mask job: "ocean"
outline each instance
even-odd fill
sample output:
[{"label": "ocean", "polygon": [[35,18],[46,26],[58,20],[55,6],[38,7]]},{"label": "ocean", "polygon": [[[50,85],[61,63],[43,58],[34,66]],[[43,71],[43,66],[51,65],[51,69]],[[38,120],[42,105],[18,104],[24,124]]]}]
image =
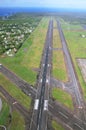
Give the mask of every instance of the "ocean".
[{"label": "ocean", "polygon": [[[28,7],[29,8],[25,7],[26,8],[23,7],[19,8],[21,7],[17,8],[19,7],[11,8],[1,8],[0,6],[0,16],[9,16],[14,14],[17,13],[21,12],[22,13],[27,12],[32,13],[30,12],[35,13],[39,13],[37,12],[42,13],[56,12],[79,12],[77,11],[81,12],[83,11],[71,9],[66,9],[62,8],[64,9],[58,8],[60,9],[54,8],[44,8],[42,7],[38,8],[32,7],[34,8],[30,7],[32,8]],[[86,10],[85,11],[86,13]]]},{"label": "ocean", "polygon": [[38,10],[34,8],[0,8],[0,16],[7,16],[12,15],[16,13],[23,12],[34,12]]},{"label": "ocean", "polygon": [[24,7],[20,8],[16,7],[18,8],[0,8],[0,16],[7,16],[12,15],[16,13],[23,12],[23,13],[26,12],[31,12],[29,13],[33,12],[32,13],[45,12],[51,12],[53,10],[49,8],[22,8]]}]

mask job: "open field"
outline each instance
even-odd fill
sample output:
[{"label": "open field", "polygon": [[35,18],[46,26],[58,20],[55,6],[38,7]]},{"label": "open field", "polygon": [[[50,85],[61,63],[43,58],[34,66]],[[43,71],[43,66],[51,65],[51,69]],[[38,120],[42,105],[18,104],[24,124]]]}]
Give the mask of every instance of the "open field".
[{"label": "open field", "polygon": [[57,124],[57,122],[53,120],[52,122],[52,126],[54,130],[64,130],[64,129],[61,125]]},{"label": "open field", "polygon": [[6,66],[18,75],[31,84],[34,85],[36,81],[37,76],[37,72],[33,69],[38,69],[40,64],[41,56],[43,48],[45,41],[46,35],[49,19],[49,18],[44,17],[39,24],[39,25],[30,36],[30,37],[26,39],[26,40],[18,52],[14,57],[9,57],[11,58],[7,57],[3,58],[4,57],[0,57],[0,63],[4,64]]},{"label": "open field", "polygon": [[[0,125],[3,125],[8,126],[9,117],[8,117],[10,112],[10,108],[8,104],[4,99],[5,98],[1,98],[2,100],[2,109],[0,113]],[[0,92],[0,97],[2,97],[2,94]]]},{"label": "open field", "polygon": [[53,75],[56,79],[61,80],[65,82],[68,80],[66,68],[64,58],[63,52],[61,50],[55,51],[57,50],[53,51]]},{"label": "open field", "polygon": [[8,130],[8,129],[10,125],[10,129],[13,130],[19,129],[20,130],[24,130],[25,129],[24,126],[25,124],[24,119],[21,115],[20,113],[15,110],[16,111],[10,111],[11,108],[10,107],[5,98],[2,94],[0,94],[2,101],[2,106],[3,104],[2,109],[0,113],[0,125],[5,125],[7,129]]},{"label": "open field", "polygon": [[7,92],[11,95],[17,100],[25,107],[29,110],[30,109],[31,101],[30,97],[29,97],[23,93],[20,89],[11,83],[6,77],[1,74],[0,75],[0,85],[2,85]]},{"label": "open field", "polygon": [[53,48],[62,48],[61,40],[59,34],[56,20],[54,19],[53,25],[54,23],[53,28]]},{"label": "open field", "polygon": [[[83,90],[83,93],[86,100],[86,85],[82,77],[81,72],[79,68],[78,64],[76,60],[76,58],[84,58],[85,60],[86,56],[86,38],[84,37],[83,36],[83,35],[86,36],[86,31],[82,28],[83,27],[79,25],[81,24],[77,25],[73,25],[66,22],[65,27],[64,29],[64,24],[62,21],[62,26],[66,40],[71,54],[75,68],[80,82],[81,86]],[[66,31],[68,27],[69,25],[70,30]],[[75,31],[71,31],[72,29],[77,30]],[[80,30],[81,29],[83,30]]]},{"label": "open field", "polygon": [[64,91],[59,88],[54,88],[52,91],[52,97],[59,102],[63,104],[67,107],[71,109],[72,111],[74,109],[73,104],[72,97],[71,97],[69,93],[68,95],[68,93]]},{"label": "open field", "polygon": [[64,30],[69,31],[75,31],[75,32],[80,30],[81,32],[81,30],[84,31],[82,27],[78,24],[79,25],[73,24],[68,23],[70,22],[65,22],[63,19],[62,23],[62,27],[63,25]]},{"label": "open field", "polygon": [[10,130],[25,130],[25,124],[24,119],[18,111],[13,111],[12,114],[12,120]]}]

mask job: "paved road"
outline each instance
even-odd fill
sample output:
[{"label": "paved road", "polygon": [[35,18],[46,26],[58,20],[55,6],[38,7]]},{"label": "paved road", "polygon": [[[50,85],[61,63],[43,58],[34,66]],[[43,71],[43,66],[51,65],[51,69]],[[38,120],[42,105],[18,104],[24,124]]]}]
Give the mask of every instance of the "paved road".
[{"label": "paved road", "polygon": [[64,90],[70,94],[72,94],[73,96],[74,92],[72,89],[72,86],[71,82],[63,82],[52,77],[50,79],[51,83],[51,86],[54,88],[62,88],[60,89]]},{"label": "paved road", "polygon": [[11,83],[12,82],[18,87],[27,95],[33,97],[31,98],[36,98],[34,96],[36,92],[36,89],[35,89],[25,81],[21,78],[16,75],[16,74],[12,72],[7,68],[1,64],[0,65],[0,72],[4,75],[9,79],[10,79]]}]

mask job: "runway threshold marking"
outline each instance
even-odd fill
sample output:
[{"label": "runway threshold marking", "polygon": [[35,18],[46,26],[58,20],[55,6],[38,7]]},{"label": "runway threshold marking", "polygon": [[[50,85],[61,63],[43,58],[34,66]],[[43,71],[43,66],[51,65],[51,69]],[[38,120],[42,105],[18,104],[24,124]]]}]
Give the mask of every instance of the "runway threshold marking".
[{"label": "runway threshold marking", "polygon": [[38,110],[39,100],[40,99],[36,99],[35,102],[34,106],[34,110]]},{"label": "runway threshold marking", "polygon": [[46,79],[46,83],[49,83],[49,79]]},{"label": "runway threshold marking", "polygon": [[44,111],[48,111],[48,100],[45,100],[44,103]]},{"label": "runway threshold marking", "polygon": [[48,48],[51,50],[51,47]]},{"label": "runway threshold marking", "polygon": [[2,64],[0,64],[0,69],[2,66]]},{"label": "runway threshold marking", "polygon": [[40,79],[40,83],[42,83],[42,79]]},{"label": "runway threshold marking", "polygon": [[78,106],[79,110],[80,109],[84,108],[82,106]]},{"label": "runway threshold marking", "polygon": [[48,67],[52,66],[50,65],[52,64],[48,64]]},{"label": "runway threshold marking", "polygon": [[46,64],[43,64],[43,68],[45,65]]}]

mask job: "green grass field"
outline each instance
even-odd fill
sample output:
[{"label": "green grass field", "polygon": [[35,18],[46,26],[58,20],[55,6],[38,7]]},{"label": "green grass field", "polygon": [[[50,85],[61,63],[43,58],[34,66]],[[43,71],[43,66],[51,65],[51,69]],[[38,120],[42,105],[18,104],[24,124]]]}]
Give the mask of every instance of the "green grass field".
[{"label": "green grass field", "polygon": [[0,75],[0,85],[2,85],[5,90],[16,99],[24,106],[29,110],[30,109],[31,101],[30,97],[29,97],[22,92],[19,88],[14,85],[5,77],[1,74]]},{"label": "green grass field", "polygon": [[[8,124],[8,117],[10,112],[10,108],[7,102],[2,98],[1,98],[2,102],[2,110],[0,112],[0,125],[4,125],[7,126]],[[1,96],[2,97],[1,93],[0,94],[0,98]]]},{"label": "green grass field", "polygon": [[53,27],[53,48],[62,48],[61,40],[59,34],[57,26],[57,23],[55,19],[54,18]]},{"label": "green grass field", "polygon": [[72,110],[74,109],[72,98],[70,95],[71,94],[69,94],[63,90],[59,88],[53,88],[52,93],[52,97],[56,100],[63,104],[67,107]]},{"label": "green grass field", "polygon": [[52,126],[54,130],[64,130],[64,128],[59,124],[57,124],[57,122],[53,120],[52,122]]},{"label": "green grass field", "polygon": [[6,126],[7,130],[8,130],[8,129],[10,125],[10,129],[13,130],[25,130],[25,126],[24,128],[25,125],[25,123],[24,119],[18,111],[12,111],[11,116],[12,114],[11,122],[9,117],[10,113],[10,107],[8,103],[6,102],[5,97],[2,96],[4,95],[0,94],[0,96],[4,98],[1,98],[2,100],[2,109],[0,113],[0,125],[2,125]]},{"label": "green grass field", "polygon": [[12,114],[12,120],[10,130],[25,130],[25,123],[24,119],[18,111],[13,111]]},{"label": "green grass field", "polygon": [[[65,28],[64,29],[64,25],[62,22],[62,26],[66,40],[71,54],[74,65],[79,79],[81,86],[83,90],[83,93],[86,100],[86,85],[82,77],[81,72],[79,68],[77,63],[76,58],[86,58],[86,38],[81,37],[81,35],[85,35],[86,37],[86,31],[82,28],[83,27],[79,25],[81,24],[77,25],[72,25],[66,22]],[[68,28],[69,25],[70,30],[68,31],[65,30]],[[73,30],[75,31],[72,31]]]},{"label": "green grass field", "polygon": [[[18,111],[14,110],[13,110],[11,114],[10,111],[11,113],[10,109],[11,109],[8,103],[7,102],[5,97],[1,94],[0,93],[0,97],[3,97],[1,98],[2,100],[2,109],[0,113],[0,125],[5,125],[7,129],[8,130],[9,130],[9,126],[10,126],[10,130],[18,130],[16,129],[21,130],[25,130],[25,126],[24,128],[25,124],[25,123],[24,119]],[[10,113],[12,118],[10,118],[10,115],[9,117]]]},{"label": "green grass field", "polygon": [[[59,19],[61,23],[63,29],[67,31],[72,30],[72,31],[75,30],[82,30],[83,32],[83,29],[81,25],[80,26],[81,20],[83,23],[83,19],[82,21],[80,17],[80,22],[79,19],[76,18],[72,16],[72,19],[71,16],[69,16],[64,18],[59,17]],[[64,21],[64,19],[65,19],[65,20]]]},{"label": "green grass field", "polygon": [[[65,64],[63,51],[61,50],[53,50],[53,62],[52,60],[53,64],[53,71],[52,69],[53,77],[54,77],[59,80],[61,80],[65,82],[68,81],[68,78]],[[62,48],[62,46],[60,36],[58,31],[57,24],[56,20],[54,18],[54,22],[52,23],[54,23],[53,28],[54,26],[53,31],[53,48],[63,49]]]},{"label": "green grass field", "polygon": [[39,68],[41,57],[42,51],[44,46],[46,35],[47,30],[48,26],[49,18],[44,17],[41,21],[38,26],[30,36],[30,37],[26,39],[26,40],[18,52],[14,57],[0,57],[0,63],[4,64],[6,66],[11,70],[21,77],[28,82],[33,85],[36,83],[37,73],[37,72],[33,70]]},{"label": "green grass field", "polygon": [[67,73],[65,64],[63,52],[61,51],[53,51],[53,76],[57,79],[65,82],[68,81]]}]

